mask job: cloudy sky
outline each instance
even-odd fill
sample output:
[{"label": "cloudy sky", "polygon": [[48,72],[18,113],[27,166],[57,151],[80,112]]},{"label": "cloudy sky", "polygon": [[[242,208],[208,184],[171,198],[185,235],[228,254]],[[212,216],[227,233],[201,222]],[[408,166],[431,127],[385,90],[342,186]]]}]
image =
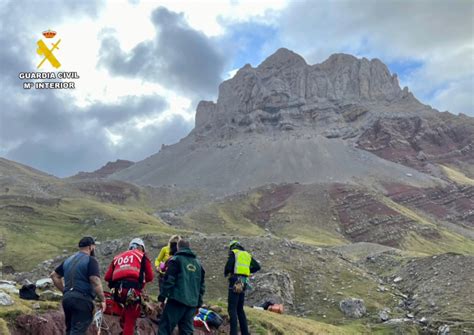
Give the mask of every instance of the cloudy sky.
[{"label": "cloudy sky", "polygon": [[[215,100],[219,83],[247,63],[255,66],[280,47],[286,47],[300,54],[311,64],[323,62],[331,53],[343,52],[369,58],[379,58],[398,74],[402,86],[408,86],[420,100],[440,110],[474,115],[474,2],[468,0],[374,1],[268,0],[235,0],[103,1],[38,1],[0,0],[0,88],[3,94],[0,104],[0,156],[21,162],[61,177],[96,169],[108,161],[120,158],[137,161],[157,152],[162,144],[171,144],[183,137],[193,128],[195,107],[200,100]],[[47,29],[55,30],[62,43],[54,53],[62,64],[60,71],[77,71],[76,90],[24,90],[18,73],[34,71],[42,57],[36,54],[36,43]],[[41,71],[55,70],[46,62]]]}]

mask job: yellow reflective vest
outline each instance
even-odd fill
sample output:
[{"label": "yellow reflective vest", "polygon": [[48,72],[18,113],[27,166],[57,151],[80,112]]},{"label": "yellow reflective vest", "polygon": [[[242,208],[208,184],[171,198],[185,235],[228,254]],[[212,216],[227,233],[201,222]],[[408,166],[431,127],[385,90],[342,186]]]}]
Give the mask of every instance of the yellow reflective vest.
[{"label": "yellow reflective vest", "polygon": [[250,266],[252,258],[251,254],[246,251],[235,249],[231,251],[233,251],[235,256],[234,274],[238,275],[249,276],[250,276]]}]

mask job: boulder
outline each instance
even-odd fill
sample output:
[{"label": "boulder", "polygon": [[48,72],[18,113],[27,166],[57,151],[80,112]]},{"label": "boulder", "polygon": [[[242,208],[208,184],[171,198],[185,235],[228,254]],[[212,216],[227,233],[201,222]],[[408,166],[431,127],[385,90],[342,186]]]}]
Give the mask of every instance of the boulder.
[{"label": "boulder", "polygon": [[288,273],[284,271],[272,271],[265,273],[256,275],[253,283],[250,284],[255,288],[249,291],[246,298],[247,302],[252,305],[260,305],[268,301],[278,304],[282,304],[288,307],[293,306],[295,293],[293,281]]},{"label": "boulder", "polygon": [[385,310],[379,311],[378,315],[381,321],[384,322],[389,320],[390,319],[389,315],[389,311],[387,309],[383,309]]},{"label": "boulder", "polygon": [[0,291],[0,306],[9,306],[14,304],[14,302],[12,298],[6,293],[2,291]]},{"label": "boulder", "polygon": [[52,279],[48,278],[43,278],[36,281],[36,287],[39,289],[44,289],[51,288],[53,287],[53,283]]},{"label": "boulder", "polygon": [[0,282],[0,290],[1,290],[12,293],[17,293],[18,291],[18,290],[15,285],[15,282],[12,281],[2,280]]},{"label": "boulder", "polygon": [[345,299],[341,301],[340,301],[339,305],[340,309],[344,314],[345,315],[352,318],[359,318],[363,317],[366,313],[366,308],[363,300],[362,299],[352,298],[348,298],[350,299]]},{"label": "boulder", "polygon": [[446,335],[450,334],[450,327],[447,325],[443,325],[439,327],[438,330],[437,334],[440,335]]},{"label": "boulder", "polygon": [[39,295],[39,299],[45,301],[60,301],[62,298],[62,294],[59,293],[54,291],[48,290],[46,290]]},{"label": "boulder", "polygon": [[117,239],[118,240],[113,240],[104,242],[99,246],[98,247],[101,256],[107,256],[115,254],[119,251],[123,250],[126,246],[124,241]]}]

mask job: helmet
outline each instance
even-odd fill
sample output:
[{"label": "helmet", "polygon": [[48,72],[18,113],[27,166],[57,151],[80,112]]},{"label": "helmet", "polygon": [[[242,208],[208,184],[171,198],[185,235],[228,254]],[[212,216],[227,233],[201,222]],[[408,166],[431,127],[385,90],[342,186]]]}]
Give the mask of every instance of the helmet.
[{"label": "helmet", "polygon": [[145,245],[143,240],[139,238],[136,238],[132,239],[129,245],[129,249],[135,249],[139,246],[143,247],[144,251],[145,249]]},{"label": "helmet", "polygon": [[229,249],[231,249],[236,246],[241,246],[240,242],[236,240],[232,240],[229,245]]}]

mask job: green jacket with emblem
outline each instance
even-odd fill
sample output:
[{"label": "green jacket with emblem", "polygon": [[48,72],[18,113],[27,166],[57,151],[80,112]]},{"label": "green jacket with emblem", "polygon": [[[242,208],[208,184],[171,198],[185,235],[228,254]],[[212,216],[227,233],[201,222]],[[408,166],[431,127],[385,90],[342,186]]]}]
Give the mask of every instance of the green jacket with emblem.
[{"label": "green jacket with emblem", "polygon": [[190,307],[200,307],[202,304],[202,300],[205,290],[205,285],[204,280],[205,276],[205,272],[200,262],[196,257],[192,250],[188,248],[181,248],[170,260],[168,264],[168,268],[166,272],[159,297],[159,301],[164,301],[166,298],[171,299]]}]

